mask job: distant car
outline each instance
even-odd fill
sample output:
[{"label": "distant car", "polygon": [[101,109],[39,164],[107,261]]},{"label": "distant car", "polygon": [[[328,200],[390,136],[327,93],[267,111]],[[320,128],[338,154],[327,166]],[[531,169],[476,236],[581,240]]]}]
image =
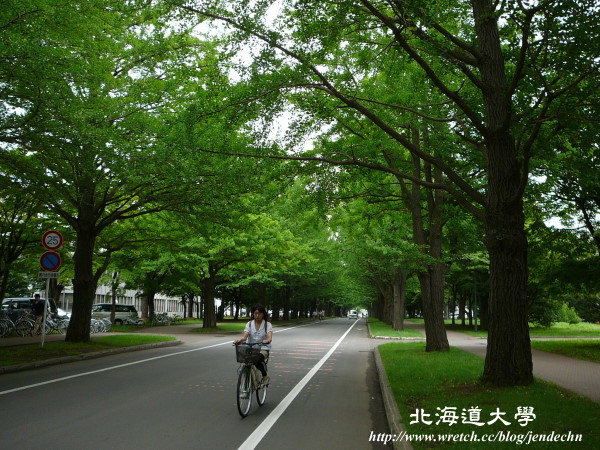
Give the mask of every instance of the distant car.
[{"label": "distant car", "polygon": [[357,310],[350,310],[347,316],[349,320],[350,319],[358,319],[358,314]]},{"label": "distant car", "polygon": [[[117,304],[115,306],[115,314],[114,325],[122,325],[127,319],[138,320],[138,313],[136,309],[133,305]],[[112,303],[100,303],[92,306],[92,318],[95,319],[110,318]]]}]

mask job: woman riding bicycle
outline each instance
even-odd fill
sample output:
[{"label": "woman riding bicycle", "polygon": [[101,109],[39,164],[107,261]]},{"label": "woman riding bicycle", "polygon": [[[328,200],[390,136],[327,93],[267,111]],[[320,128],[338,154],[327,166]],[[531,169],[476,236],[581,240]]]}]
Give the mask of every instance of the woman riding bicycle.
[{"label": "woman riding bicycle", "polygon": [[249,343],[262,343],[259,361],[255,364],[263,376],[262,382],[265,386],[269,384],[269,378],[267,375],[266,364],[265,364],[269,357],[269,352],[271,348],[272,336],[272,326],[270,322],[268,322],[268,314],[264,307],[259,305],[252,307],[253,320],[250,320],[246,325],[243,336],[242,338],[234,341],[234,343],[240,343],[246,341]]}]

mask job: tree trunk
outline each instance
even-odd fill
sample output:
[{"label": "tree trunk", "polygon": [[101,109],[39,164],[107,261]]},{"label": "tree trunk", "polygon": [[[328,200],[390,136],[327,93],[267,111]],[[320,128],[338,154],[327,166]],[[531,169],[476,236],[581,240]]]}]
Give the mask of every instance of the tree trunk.
[{"label": "tree trunk", "polygon": [[[426,338],[426,351],[448,351],[449,347],[444,320],[444,292],[446,267],[440,263],[426,264],[426,269],[418,274],[422,299]],[[426,199],[429,229],[426,229],[422,209],[422,199],[420,187],[417,183],[413,181],[409,201],[412,218],[414,242],[421,248],[423,253],[439,260],[441,256],[443,224],[441,220],[441,208],[443,200],[443,194],[439,190],[434,193],[428,192]],[[413,175],[417,178],[423,178],[423,171],[426,178],[431,178],[431,167],[421,168],[421,162],[418,157],[413,156]],[[413,142],[417,145],[419,141],[418,131],[414,130]],[[437,169],[434,173],[435,178],[441,177],[441,173]]]},{"label": "tree trunk", "polygon": [[119,283],[118,272],[113,272],[111,286],[111,312],[110,319],[111,323],[115,324],[115,320],[117,297],[117,292]]},{"label": "tree trunk", "polygon": [[154,321],[156,312],[155,309],[155,298],[156,292],[152,290],[149,290],[146,297],[147,301],[148,313],[148,317],[151,323]]},{"label": "tree trunk", "polygon": [[90,338],[91,308],[94,300],[97,287],[93,272],[93,258],[95,242],[95,236],[91,227],[81,227],[77,232],[76,245],[73,258],[74,266],[73,293],[72,316],[68,326],[65,341],[72,342],[88,342]]},{"label": "tree trunk", "polygon": [[463,327],[466,326],[466,297],[464,293],[465,292],[460,292],[459,297],[459,312],[461,320],[461,324]]},{"label": "tree trunk", "polygon": [[6,293],[6,291],[8,284],[10,273],[9,266],[5,267],[1,265],[3,264],[0,261],[0,266],[2,266],[2,270],[0,270],[0,301],[3,300]]},{"label": "tree trunk", "polygon": [[385,323],[389,325],[393,325],[393,293],[392,286],[387,283],[380,283],[380,288],[381,296],[383,300],[382,312],[382,316],[381,320]]},{"label": "tree trunk", "polygon": [[403,331],[404,328],[403,323],[405,310],[406,288],[407,277],[400,269],[396,268],[394,269],[393,284],[393,329],[397,331]]},{"label": "tree trunk", "polygon": [[271,321],[277,321],[280,319],[279,315],[282,293],[282,288],[278,288],[274,290],[273,298],[272,313],[271,317]]},{"label": "tree trunk", "polygon": [[451,291],[452,289],[452,299],[450,313],[451,317],[452,325],[455,325],[456,319],[455,315],[456,311],[457,299],[457,290],[458,292],[456,285],[453,285]]},{"label": "tree trunk", "polygon": [[187,298],[188,302],[186,302],[185,312],[187,310],[186,317],[191,318],[193,319],[194,315],[194,308],[193,310],[195,294],[191,293],[187,293]]},{"label": "tree trunk", "polygon": [[[527,299],[527,240],[524,228],[524,218],[522,198],[517,193],[519,177],[519,165],[514,157],[508,157],[512,152],[492,146],[490,150],[489,187],[489,206],[486,212],[486,236],[485,241],[490,255],[490,294],[488,306],[489,323],[487,352],[483,376],[483,380],[499,386],[526,385],[533,381],[531,349],[528,322]],[[508,138],[498,143],[499,146],[514,146],[512,139]]]},{"label": "tree trunk", "polygon": [[473,302],[473,298],[474,297],[470,296],[468,298],[468,315],[469,327],[473,327],[474,310],[473,309],[474,305]]},{"label": "tree trunk", "polygon": [[426,340],[426,351],[449,351],[449,344],[445,328],[444,317],[444,276],[447,269],[441,264],[434,264],[429,266],[427,271],[418,273],[423,303],[423,313],[425,326]]},{"label": "tree trunk", "polygon": [[490,258],[490,284],[488,344],[483,376],[483,380],[498,386],[527,385],[533,381],[531,351],[527,315],[527,241],[524,229],[523,190],[527,175],[518,158],[515,140],[511,134],[509,126],[512,116],[512,100],[507,93],[508,86],[495,7],[493,0],[473,0],[472,3],[479,49],[482,56],[477,63],[485,87],[482,91],[485,105],[486,131],[484,138],[488,163],[487,173],[488,177],[488,203],[485,210],[485,242]]},{"label": "tree trunk", "polygon": [[[49,298],[53,299],[57,306],[58,307],[60,306],[59,303],[60,296],[62,291],[64,287],[63,285],[58,283],[57,279],[50,279],[49,282]],[[52,311],[55,312],[57,311]]]},{"label": "tree trunk", "polygon": [[148,298],[146,293],[144,293],[144,294],[141,298],[141,302],[140,311],[141,315],[139,316],[143,319],[148,319],[149,317],[149,305]]},{"label": "tree trunk", "polygon": [[291,290],[289,286],[287,286],[282,289],[284,289],[283,296],[283,315],[282,319],[285,320],[289,320],[290,316],[290,310],[289,306],[291,301],[290,296],[291,298]]},{"label": "tree trunk", "polygon": [[384,316],[383,309],[384,303],[384,299],[383,295],[379,289],[378,292],[378,297],[376,302],[374,303],[372,316],[379,319],[383,321]]},{"label": "tree trunk", "polygon": [[489,247],[490,257],[490,283],[488,343],[483,379],[497,385],[527,385],[533,381],[532,368],[532,361],[527,312],[527,244],[523,228],[513,227],[504,228],[504,233],[498,234],[500,226],[489,226],[488,236],[491,242]]},{"label": "tree trunk", "polygon": [[204,309],[203,328],[216,328],[217,325],[215,309],[216,277],[216,270],[211,262],[209,264],[208,277],[203,280],[203,295]]}]

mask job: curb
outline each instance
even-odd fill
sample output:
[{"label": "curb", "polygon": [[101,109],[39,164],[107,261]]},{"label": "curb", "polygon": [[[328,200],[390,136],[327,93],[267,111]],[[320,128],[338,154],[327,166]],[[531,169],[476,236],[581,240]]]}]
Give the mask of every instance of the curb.
[{"label": "curb", "polygon": [[[378,346],[376,346],[374,352],[375,362],[384,404],[388,425],[393,437],[398,437],[402,434],[405,435],[407,431],[397,406],[397,404],[392,392],[388,377],[380,355]],[[403,439],[398,440],[393,439],[393,448],[396,450],[412,450],[413,448],[409,442]],[[367,325],[368,335],[373,339],[381,339],[402,340],[402,338],[390,338],[373,336],[367,319]],[[412,338],[412,340],[421,338]]]},{"label": "curb", "polygon": [[397,337],[379,336],[375,336],[371,335],[370,338],[373,339],[387,340],[406,341],[412,341],[417,342],[426,340],[426,338],[422,337]]},{"label": "curb", "polygon": [[180,345],[184,342],[178,340],[168,341],[127,347],[123,347],[76,355],[57,358],[10,366],[0,367],[0,374],[13,373],[43,367],[97,358],[105,356],[155,348],[167,347]]},{"label": "curb", "polygon": [[[402,422],[402,418],[399,411],[389,383],[389,380],[378,349],[376,346],[374,353],[377,371],[378,371],[380,385],[389,428],[393,437],[398,437],[406,434],[406,428]],[[396,439],[393,439],[393,448],[396,450],[412,450],[413,448],[410,443],[401,438],[398,442]]]},{"label": "curb", "polygon": [[396,337],[382,336],[378,336],[372,335],[370,327],[368,320],[367,321],[367,327],[369,338],[374,339],[386,340],[407,341],[424,341],[427,339],[424,337]]}]

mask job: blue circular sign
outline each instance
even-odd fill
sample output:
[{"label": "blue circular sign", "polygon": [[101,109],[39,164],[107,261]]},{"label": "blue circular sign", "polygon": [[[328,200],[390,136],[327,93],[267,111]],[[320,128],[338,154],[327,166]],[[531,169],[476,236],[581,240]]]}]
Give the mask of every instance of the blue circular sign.
[{"label": "blue circular sign", "polygon": [[47,251],[41,256],[40,261],[41,266],[44,270],[49,271],[55,271],[60,267],[61,263],[61,259],[59,254],[53,251]]}]

